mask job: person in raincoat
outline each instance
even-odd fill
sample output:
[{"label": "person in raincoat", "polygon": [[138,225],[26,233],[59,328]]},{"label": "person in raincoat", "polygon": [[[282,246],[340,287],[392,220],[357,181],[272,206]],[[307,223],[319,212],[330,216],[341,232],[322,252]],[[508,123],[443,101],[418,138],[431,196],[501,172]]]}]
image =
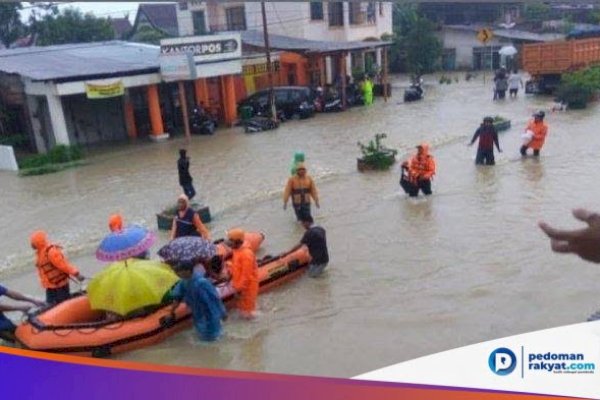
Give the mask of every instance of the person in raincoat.
[{"label": "person in raincoat", "polygon": [[290,177],[284,190],[283,199],[284,202],[283,209],[286,210],[289,199],[291,197],[297,220],[300,221],[300,216],[304,213],[311,214],[311,196],[314,201],[317,208],[320,208],[318,193],[313,180],[306,172],[306,168],[304,163],[298,163],[297,168],[296,175]]},{"label": "person in raincoat", "polygon": [[410,174],[409,165],[409,161],[404,161],[401,166],[401,174],[399,183],[402,188],[405,192],[407,194],[411,197],[417,197],[419,189],[416,184],[413,178]]},{"label": "person in raincoat", "polygon": [[373,102],[373,84],[368,75],[365,75],[365,76],[362,83],[362,87],[364,102],[365,105],[371,105]]},{"label": "person in raincoat", "polygon": [[171,240],[185,236],[200,236],[206,240],[210,240],[210,233],[201,220],[199,214],[192,209],[189,205],[189,199],[184,193],[178,197],[178,208],[172,226],[170,238]]},{"label": "person in raincoat", "polygon": [[243,317],[249,319],[254,318],[254,313],[256,309],[256,302],[259,290],[258,271],[258,266],[255,254],[250,248],[243,246],[245,233],[241,228],[232,229],[227,232],[228,242],[233,251],[232,257],[229,269],[231,276],[231,283],[233,287],[237,292],[237,297],[236,306]]},{"label": "person in raincoat", "polygon": [[544,123],[545,111],[539,111],[533,115],[534,119],[529,122],[525,130],[530,133],[532,137],[530,141],[526,144],[525,144],[520,148],[520,152],[522,156],[526,156],[528,147],[533,149],[533,155],[537,157],[539,156],[541,148],[543,147],[548,130],[548,127],[546,123]]},{"label": "person in raincoat", "polygon": [[426,195],[432,195],[431,185],[431,181],[436,171],[436,165],[433,156],[429,154],[429,146],[427,143],[423,143],[417,146],[417,154],[412,157],[409,162],[409,173],[418,188],[417,193],[419,189]]},{"label": "person in raincoat", "polygon": [[69,298],[70,294],[69,281],[70,277],[74,277],[80,282],[85,279],[80,273],[77,268],[70,263],[63,254],[60,246],[50,243],[45,232],[41,231],[34,231],[30,238],[30,242],[37,255],[36,265],[38,272],[41,285],[46,291],[46,302],[52,304],[57,304]]},{"label": "person in raincoat", "polygon": [[221,321],[227,318],[227,314],[225,308],[214,285],[201,274],[194,271],[194,264],[190,262],[185,262],[177,265],[174,269],[175,273],[182,279],[171,289],[170,296],[174,301],[171,311],[171,318],[175,318],[174,314],[181,301],[185,302],[192,312],[194,324],[196,330],[201,340],[206,341],[216,341],[222,332]]}]

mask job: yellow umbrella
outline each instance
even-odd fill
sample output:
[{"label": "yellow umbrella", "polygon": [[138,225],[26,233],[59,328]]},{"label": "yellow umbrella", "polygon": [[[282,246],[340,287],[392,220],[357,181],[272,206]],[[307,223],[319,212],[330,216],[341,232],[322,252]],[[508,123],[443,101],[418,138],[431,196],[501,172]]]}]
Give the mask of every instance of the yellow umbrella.
[{"label": "yellow umbrella", "polygon": [[90,282],[87,290],[92,309],[97,309],[114,312],[123,316],[130,312],[146,306],[159,304],[165,294],[179,279],[168,265],[156,261],[137,259],[122,260],[111,264],[93,278]]}]

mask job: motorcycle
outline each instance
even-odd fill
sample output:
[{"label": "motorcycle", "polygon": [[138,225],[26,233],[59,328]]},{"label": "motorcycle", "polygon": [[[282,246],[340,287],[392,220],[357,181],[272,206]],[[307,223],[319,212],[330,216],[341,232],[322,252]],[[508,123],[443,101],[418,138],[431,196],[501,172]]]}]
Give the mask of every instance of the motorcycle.
[{"label": "motorcycle", "polygon": [[194,108],[190,117],[189,126],[190,124],[190,131],[194,134],[206,135],[210,135],[214,134],[217,126],[217,122],[212,116],[198,108]]},{"label": "motorcycle", "polygon": [[407,102],[417,101],[422,99],[424,91],[419,83],[415,84],[412,84],[409,88],[405,90],[404,95],[404,101]]}]

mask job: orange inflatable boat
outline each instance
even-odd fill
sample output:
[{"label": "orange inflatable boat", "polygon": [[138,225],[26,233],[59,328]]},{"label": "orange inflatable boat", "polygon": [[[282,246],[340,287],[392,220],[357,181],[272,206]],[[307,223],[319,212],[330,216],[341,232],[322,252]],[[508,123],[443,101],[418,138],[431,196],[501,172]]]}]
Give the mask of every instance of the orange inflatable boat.
[{"label": "orange inflatable boat", "polygon": [[[152,345],[190,326],[192,322],[191,312],[184,302],[176,309],[175,319],[170,318],[171,305],[166,305],[146,316],[110,322],[104,321],[104,312],[91,310],[90,304],[86,295],[80,295],[30,317],[27,322],[19,325],[15,334],[18,341],[25,349],[83,356],[104,357]],[[311,258],[305,245],[298,249],[272,258],[266,258],[259,263],[259,293],[298,277],[305,271]],[[217,286],[218,291],[226,306],[232,307],[235,291],[228,282]]]}]

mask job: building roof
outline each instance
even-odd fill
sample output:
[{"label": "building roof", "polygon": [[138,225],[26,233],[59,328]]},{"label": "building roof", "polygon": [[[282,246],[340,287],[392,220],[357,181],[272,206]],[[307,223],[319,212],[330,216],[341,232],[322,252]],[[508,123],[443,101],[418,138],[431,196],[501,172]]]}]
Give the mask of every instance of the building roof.
[{"label": "building roof", "polygon": [[[297,38],[274,34],[269,34],[269,43],[271,48],[281,50],[294,51],[298,51],[310,53],[327,53],[367,49],[371,49],[379,47],[388,46],[393,43],[385,41],[354,41],[346,42],[320,41]],[[248,30],[241,32],[242,42],[247,45],[265,48],[263,32],[259,31]]]},{"label": "building roof", "polygon": [[145,15],[152,26],[170,36],[179,36],[177,17],[177,4],[175,3],[161,4],[143,3],[139,5],[135,23],[136,27],[141,13]]},{"label": "building roof", "polygon": [[117,38],[121,38],[126,34],[132,29],[132,26],[128,18],[124,17],[126,18],[110,18],[109,20],[112,26]]},{"label": "building roof", "polygon": [[[561,40],[565,38],[565,34],[547,33],[537,33],[513,29],[493,29],[492,31],[494,36],[502,38],[535,42],[543,42]],[[488,26],[480,25],[445,25],[444,29],[458,30],[472,32],[476,32]]]},{"label": "building roof", "polygon": [[42,47],[33,47],[5,50],[0,50],[0,71],[12,74],[18,74],[35,81],[45,81],[49,80],[66,81],[80,80],[85,78],[92,79],[98,79],[118,74],[122,75],[126,74],[155,72],[159,70],[159,46],[119,41],[70,44]]}]

